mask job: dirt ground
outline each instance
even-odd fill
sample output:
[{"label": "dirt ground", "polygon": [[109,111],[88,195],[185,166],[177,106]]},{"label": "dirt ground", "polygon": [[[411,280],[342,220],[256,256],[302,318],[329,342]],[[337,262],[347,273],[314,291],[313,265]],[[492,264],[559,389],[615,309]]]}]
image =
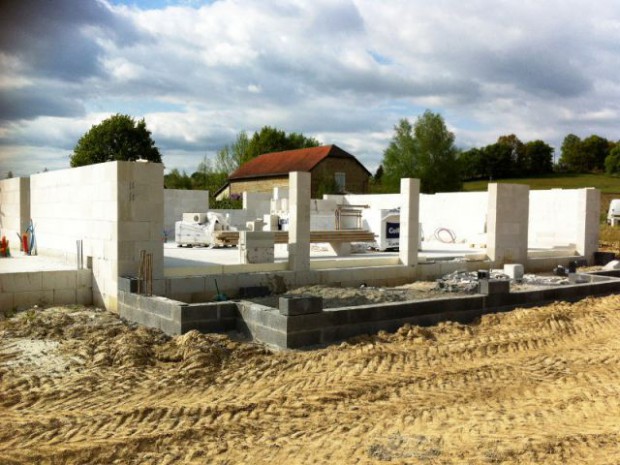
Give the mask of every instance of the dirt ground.
[{"label": "dirt ground", "polygon": [[[435,282],[425,281],[417,281],[406,285],[387,288],[383,287],[363,287],[357,288],[322,285],[303,286],[286,292],[288,296],[302,295],[319,296],[323,298],[323,308],[335,308],[349,306],[357,306],[385,302],[390,302],[436,298],[461,295],[469,295],[464,292],[453,292],[449,294],[438,290]],[[278,304],[279,295],[269,295],[271,296],[250,299],[251,301],[276,308]]]},{"label": "dirt ground", "polygon": [[271,352],[256,344],[232,341],[225,336],[191,333],[171,339],[156,331],[127,325],[108,312],[80,307],[35,309],[0,322],[0,464],[271,464],[282,463],[533,464],[620,464],[620,295],[485,316],[474,326],[446,323],[430,328],[404,326],[398,333],[359,338],[323,349],[305,352]]}]

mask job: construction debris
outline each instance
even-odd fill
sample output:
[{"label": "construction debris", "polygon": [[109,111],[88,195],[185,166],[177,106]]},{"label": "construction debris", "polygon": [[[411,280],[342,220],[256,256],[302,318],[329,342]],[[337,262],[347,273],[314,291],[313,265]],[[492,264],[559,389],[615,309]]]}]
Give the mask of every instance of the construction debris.
[{"label": "construction debris", "polygon": [[446,292],[460,292],[477,293],[480,279],[505,280],[510,281],[511,285],[516,284],[528,286],[535,286],[548,287],[569,284],[569,279],[565,276],[544,276],[532,274],[524,274],[521,279],[511,279],[509,275],[500,270],[480,270],[475,272],[463,271],[457,271],[447,274],[436,280],[437,289]]}]

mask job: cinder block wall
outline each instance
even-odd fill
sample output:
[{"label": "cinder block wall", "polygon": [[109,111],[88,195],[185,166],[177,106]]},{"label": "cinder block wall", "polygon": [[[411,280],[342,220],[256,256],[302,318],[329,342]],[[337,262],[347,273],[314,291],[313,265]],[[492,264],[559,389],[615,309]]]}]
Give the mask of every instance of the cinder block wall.
[{"label": "cinder block wall", "polygon": [[164,189],[164,224],[163,229],[166,233],[169,239],[174,239],[175,223],[181,220],[183,213],[200,212],[207,212],[209,209],[209,191],[203,190],[191,190],[169,189]]},{"label": "cinder block wall", "polygon": [[77,250],[76,241],[82,239],[85,262],[92,262],[93,282],[93,304],[117,311],[118,275],[137,274],[140,260],[140,251],[145,250],[153,254],[153,268],[155,277],[163,276],[163,165],[153,163],[111,162],[106,163],[33,175],[31,179],[31,210],[34,223],[38,250],[40,254],[62,258],[69,263],[76,263]]},{"label": "cinder block wall", "polygon": [[12,178],[0,181],[0,234],[6,236],[10,243],[11,251],[19,250],[20,246],[17,237],[17,233],[22,234],[28,228],[30,217],[30,178]]},{"label": "cinder block wall", "polygon": [[67,270],[7,273],[0,274],[0,311],[15,309],[19,310],[29,308],[35,305],[41,306],[75,304],[92,305],[92,275],[89,270],[80,270]]}]

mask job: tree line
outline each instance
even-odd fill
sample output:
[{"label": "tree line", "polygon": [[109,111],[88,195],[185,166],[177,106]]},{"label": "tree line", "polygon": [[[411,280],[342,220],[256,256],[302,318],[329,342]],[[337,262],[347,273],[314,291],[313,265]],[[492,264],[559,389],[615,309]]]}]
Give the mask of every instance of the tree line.
[{"label": "tree line", "polygon": [[523,142],[514,134],[500,136],[495,143],[460,151],[455,145],[453,133],[448,130],[442,116],[427,109],[413,124],[407,119],[402,119],[394,128],[394,134],[383,155],[382,162],[373,179],[374,190],[380,192],[398,192],[400,177],[418,177],[421,183],[420,188],[423,193],[447,192],[461,190],[463,181],[480,180],[494,180],[542,176],[558,173],[605,173],[609,175],[620,175],[620,142],[614,142],[597,135],[592,135],[582,140],[574,134],[567,135],[563,141],[559,163],[554,163],[554,148],[542,140]]},{"label": "tree line", "polygon": [[[413,122],[402,118],[395,127],[393,137],[384,151],[381,164],[372,179],[371,188],[372,192],[398,192],[401,178],[411,177],[420,179],[422,193],[459,191],[464,181],[483,179],[494,180],[548,175],[556,172],[620,174],[620,142],[614,142],[595,134],[582,139],[571,133],[564,138],[558,163],[554,164],[554,148],[541,140],[523,142],[514,134],[500,136],[495,143],[482,147],[463,150],[456,147],[454,134],[448,129],[442,115],[427,110]],[[289,133],[270,126],[265,126],[250,136],[242,130],[232,143],[219,149],[214,160],[204,159],[191,175],[174,168],[164,176],[164,187],[174,189],[204,189],[214,193],[226,183],[228,176],[244,163],[262,154],[318,146],[319,140],[294,132]],[[143,119],[138,121],[127,115],[117,114],[94,126],[78,140],[70,159],[71,167],[116,160],[136,161],[140,158],[155,162],[162,162],[161,156]]]}]

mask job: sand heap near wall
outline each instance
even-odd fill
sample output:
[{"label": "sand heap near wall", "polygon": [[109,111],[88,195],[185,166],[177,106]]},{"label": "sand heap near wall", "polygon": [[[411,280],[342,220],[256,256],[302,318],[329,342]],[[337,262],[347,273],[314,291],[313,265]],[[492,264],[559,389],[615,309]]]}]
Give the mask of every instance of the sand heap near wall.
[{"label": "sand heap near wall", "polygon": [[36,309],[0,322],[0,464],[64,464],[87,463],[157,464],[252,463],[505,463],[620,463],[620,297],[609,297],[486,316],[475,326],[444,323],[432,328],[405,326],[396,333],[365,336],[318,351],[271,353],[259,345],[232,341],[224,336],[192,333],[172,338],[153,330],[127,325],[109,313],[94,309],[68,308]]}]

